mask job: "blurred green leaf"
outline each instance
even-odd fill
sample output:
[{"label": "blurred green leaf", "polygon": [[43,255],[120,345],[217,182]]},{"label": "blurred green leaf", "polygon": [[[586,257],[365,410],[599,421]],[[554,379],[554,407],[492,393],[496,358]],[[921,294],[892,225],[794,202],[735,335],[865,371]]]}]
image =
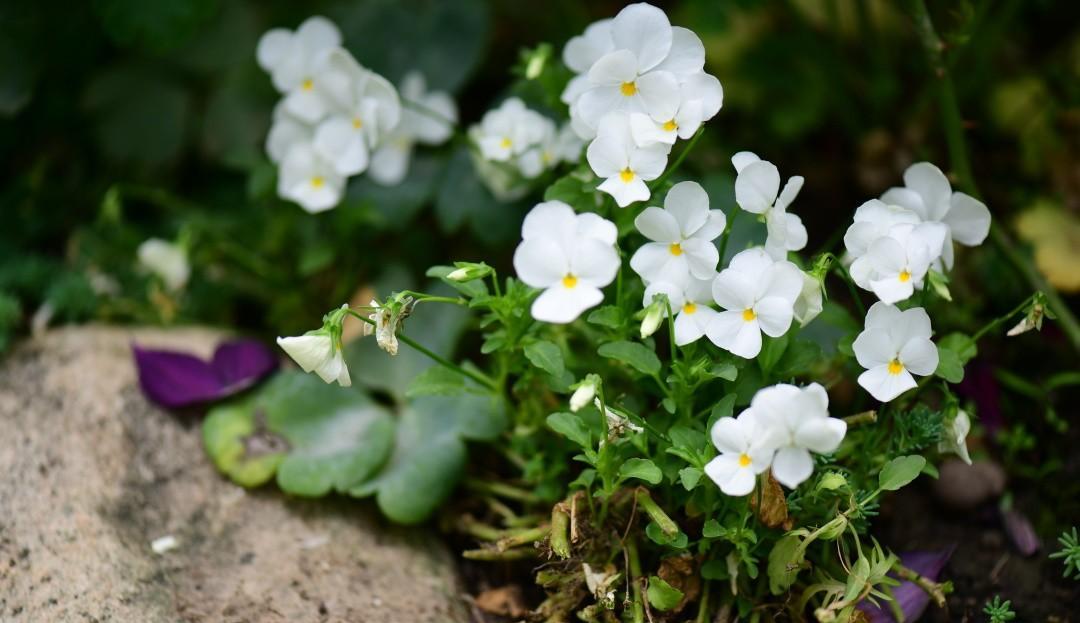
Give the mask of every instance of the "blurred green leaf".
[{"label": "blurred green leaf", "polygon": [[157,52],[165,51],[174,47],[191,37],[199,27],[203,25],[218,12],[219,0],[172,0],[166,1],[122,0],[94,0],[93,6],[109,36],[118,44],[125,47],[138,47]]}]

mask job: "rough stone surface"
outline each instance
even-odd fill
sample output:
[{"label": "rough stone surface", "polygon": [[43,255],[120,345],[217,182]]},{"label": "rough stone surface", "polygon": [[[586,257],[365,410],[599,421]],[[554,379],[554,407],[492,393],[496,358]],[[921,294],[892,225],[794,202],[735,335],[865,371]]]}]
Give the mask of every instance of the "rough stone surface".
[{"label": "rough stone surface", "polygon": [[[138,388],[130,350],[130,341],[209,354],[219,335],[199,328],[167,331],[90,327],[60,330],[21,345],[0,365],[0,622],[304,622],[452,623],[469,619],[461,602],[453,559],[434,535],[386,526],[364,504],[346,500],[313,501],[289,499],[271,488],[248,493],[221,478],[203,454],[197,417],[170,415],[146,403]],[[165,535],[175,535],[180,547],[162,555],[152,553],[150,542]]]}]

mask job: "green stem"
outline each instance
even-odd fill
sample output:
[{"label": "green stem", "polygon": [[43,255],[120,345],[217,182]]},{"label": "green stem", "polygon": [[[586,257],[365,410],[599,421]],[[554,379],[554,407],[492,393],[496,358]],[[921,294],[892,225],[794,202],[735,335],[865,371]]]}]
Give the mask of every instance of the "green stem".
[{"label": "green stem", "polygon": [[647,490],[643,488],[639,488],[635,495],[636,500],[639,506],[661,530],[664,534],[670,538],[674,538],[678,535],[680,530],[678,526],[659,506],[652,498]]},{"label": "green stem", "polygon": [[626,543],[625,549],[629,563],[630,581],[633,598],[632,607],[632,619],[633,623],[644,623],[644,605],[640,582],[641,576],[641,568],[636,539],[631,537]]},{"label": "green stem", "polygon": [[834,258],[835,260],[832,265],[835,272],[840,275],[847,286],[854,303],[859,311],[861,317],[866,317],[866,310],[855,284],[847,269],[843,265],[838,258]]},{"label": "green stem", "polygon": [[992,320],[977,331],[972,337],[973,341],[978,341],[984,335],[995,328],[999,326],[1020,312],[1029,305],[1038,297],[1038,292],[1026,299],[1017,306],[1007,313]]},{"label": "green stem", "polygon": [[532,544],[543,539],[549,534],[550,526],[544,525],[533,528],[523,530],[506,536],[498,540],[496,544],[496,550],[503,552],[508,551],[515,547]]},{"label": "green stem", "polygon": [[467,488],[505,498],[528,503],[536,503],[541,500],[535,493],[500,482],[474,479],[467,479],[464,484]]},{"label": "green stem", "polygon": [[[936,77],[943,125],[950,158],[950,165],[964,191],[976,197],[980,195],[972,173],[972,169],[963,133],[963,124],[954,86],[942,53],[946,46],[937,33],[924,0],[913,0],[915,24],[921,38],[928,62]],[[1059,323],[1075,350],[1080,351],[1080,323],[1061,297],[1026,256],[1020,252],[1006,231],[1001,226],[991,226],[990,233],[991,241],[1029,284],[1033,289],[1043,292],[1052,310],[1057,314]]]},{"label": "green stem", "polygon": [[692,137],[676,159],[661,176],[648,185],[650,190],[654,190],[660,187],[666,181],[668,177],[676,171],[694,147],[702,135],[705,127],[703,124]]},{"label": "green stem", "polygon": [[946,603],[946,599],[947,585],[937,583],[904,566],[898,561],[893,565],[893,569],[900,579],[909,581],[914,583],[918,586],[931,597],[939,608],[944,607]]},{"label": "green stem", "polygon": [[[462,367],[435,353],[399,331],[396,336],[404,343],[446,368],[451,370],[476,382],[494,392],[498,392],[499,388],[491,379],[469,370]],[[374,326],[376,323],[369,318],[349,308],[348,313],[364,322]]]},{"label": "green stem", "polygon": [[570,517],[564,508],[564,504],[560,503],[553,507],[551,519],[551,527],[549,540],[552,551],[558,556],[563,559],[568,559],[571,554],[569,539],[568,535],[569,529]]},{"label": "green stem", "polygon": [[450,297],[430,295],[425,293],[408,290],[404,290],[400,294],[413,297],[418,302],[438,302],[458,305],[463,306],[468,306],[468,301],[461,297]]},{"label": "green stem", "polygon": [[709,580],[704,580],[702,586],[702,591],[695,623],[708,623],[709,603],[709,592],[710,584]]},{"label": "green stem", "polygon": [[494,549],[487,549],[467,550],[462,553],[463,558],[481,561],[512,561],[519,560],[534,559],[538,553],[535,548],[528,547],[501,551]]},{"label": "green stem", "polygon": [[719,250],[719,255],[721,266],[723,263],[728,243],[736,220],[741,210],[737,205],[732,213],[725,230],[722,235]]}]

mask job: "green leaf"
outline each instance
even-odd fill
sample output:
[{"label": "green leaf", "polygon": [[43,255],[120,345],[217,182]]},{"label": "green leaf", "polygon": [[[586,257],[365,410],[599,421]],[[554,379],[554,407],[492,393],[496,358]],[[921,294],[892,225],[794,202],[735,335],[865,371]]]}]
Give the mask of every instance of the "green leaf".
[{"label": "green leaf", "polygon": [[497,200],[478,177],[468,149],[462,146],[453,153],[443,175],[436,199],[435,214],[443,233],[454,233],[467,224],[476,237],[489,244],[506,242],[516,237],[521,221],[521,207],[517,204],[508,204]]},{"label": "green leaf", "polygon": [[708,580],[724,580],[729,579],[730,574],[725,560],[710,560],[703,564],[700,570],[702,578]]},{"label": "green leaf", "polygon": [[776,542],[769,554],[768,561],[768,572],[770,591],[775,595],[780,595],[793,585],[804,564],[805,550],[801,546],[802,539],[798,533],[786,535]]},{"label": "green leaf", "polygon": [[429,395],[453,395],[467,392],[466,378],[457,372],[444,367],[436,365],[424,371],[413,379],[405,395],[411,398]]},{"label": "green leaf", "polygon": [[775,377],[785,379],[810,373],[812,367],[823,359],[823,350],[819,344],[810,340],[800,339],[791,339],[786,350],[774,369]]},{"label": "green leaf", "polygon": [[561,377],[565,371],[565,365],[561,349],[555,344],[549,341],[543,340],[539,340],[525,346],[523,350],[526,357],[533,365],[545,371],[555,377]]},{"label": "green leaf", "polygon": [[735,381],[738,375],[738,368],[730,362],[722,362],[714,365],[709,369],[709,375],[729,381]]},{"label": "green leaf", "polygon": [[596,183],[590,172],[587,177],[580,172],[574,171],[558,179],[545,190],[544,201],[561,201],[569,205],[579,212],[594,211],[598,206],[598,194],[595,189]]},{"label": "green leaf", "polygon": [[146,2],[139,0],[97,0],[91,4],[99,16],[106,32],[113,41],[123,46],[138,46],[156,52],[167,50],[179,44],[192,35],[218,12],[218,0],[186,0],[182,2]]},{"label": "green leaf", "polygon": [[679,471],[680,482],[687,491],[693,490],[698,484],[703,475],[703,471],[695,467],[686,467]]},{"label": "green leaf", "polygon": [[620,479],[623,480],[631,478],[636,478],[654,485],[659,484],[664,476],[661,471],[650,459],[638,458],[632,458],[625,461],[620,468]]},{"label": "green leaf", "polygon": [[958,383],[962,381],[964,376],[964,365],[959,354],[950,348],[940,344],[937,346],[939,358],[939,363],[934,373],[938,377],[942,378],[951,383]]},{"label": "green leaf", "polygon": [[788,347],[789,339],[787,334],[777,338],[773,338],[768,336],[763,336],[764,342],[760,353],[757,358],[762,373],[769,374],[781,358]]},{"label": "green leaf", "polygon": [[658,374],[661,368],[661,363],[654,351],[640,343],[627,341],[617,341],[601,345],[597,351],[600,356],[617,360],[627,364],[645,374],[652,375]]},{"label": "green leaf", "polygon": [[913,481],[921,472],[927,461],[921,455],[910,455],[895,458],[885,465],[879,474],[879,488],[883,490],[894,491],[899,489]]},{"label": "green leaf", "polygon": [[551,413],[547,418],[546,422],[549,428],[565,437],[579,446],[585,448],[592,448],[590,431],[588,427],[581,417],[574,413],[566,412]]},{"label": "green leaf", "polygon": [[349,494],[360,497],[374,494],[380,510],[393,521],[404,524],[414,524],[424,521],[451,494],[463,471],[467,453],[464,439],[492,440],[505,428],[507,416],[496,399],[485,395],[463,394],[458,396],[427,396],[415,399],[406,407],[399,418],[398,432],[392,456],[386,466],[374,479],[352,488]]},{"label": "green leaf", "polygon": [[689,539],[687,535],[681,531],[673,537],[669,537],[655,522],[650,521],[647,525],[645,531],[648,538],[658,545],[669,547],[676,549],[686,549]]},{"label": "green leaf", "polygon": [[702,536],[706,538],[716,538],[720,537],[722,533],[722,529],[719,523],[716,519],[710,519],[705,522],[702,529]]},{"label": "green leaf", "polygon": [[711,431],[712,427],[716,421],[723,417],[729,417],[733,415],[733,410],[737,396],[734,392],[726,395],[712,407],[705,431]]},{"label": "green leaf", "polygon": [[667,611],[673,609],[682,601],[684,594],[681,590],[675,588],[659,577],[654,575],[649,578],[647,593],[648,600],[651,605],[658,610],[663,611]]},{"label": "green leaf", "polygon": [[977,355],[977,346],[974,340],[970,336],[958,332],[954,332],[943,337],[938,343],[939,348],[943,347],[955,352],[961,363],[965,365]]},{"label": "green leaf", "polygon": [[345,491],[368,478],[384,463],[393,445],[394,421],[388,412],[359,391],[326,384],[316,376],[297,372],[280,373],[245,400],[212,409],[203,425],[204,441],[208,452],[218,468],[242,485],[251,486],[264,482],[276,472],[278,485],[288,493],[305,496],[320,496],[332,491]]},{"label": "green leaf", "polygon": [[587,318],[588,322],[594,324],[617,330],[623,326],[625,322],[625,317],[621,308],[614,306],[603,306],[591,312]]}]

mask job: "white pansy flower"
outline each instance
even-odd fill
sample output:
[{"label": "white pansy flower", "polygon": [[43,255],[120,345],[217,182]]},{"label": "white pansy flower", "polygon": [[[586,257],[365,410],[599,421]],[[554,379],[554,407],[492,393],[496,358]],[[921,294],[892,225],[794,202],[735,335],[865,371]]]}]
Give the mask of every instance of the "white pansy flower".
[{"label": "white pansy flower", "polygon": [[326,327],[308,332],[301,336],[277,338],[278,345],[306,372],[314,372],[326,383],[338,382],[342,387],[351,386],[350,374],[342,356],[342,346],[339,338],[335,338]]},{"label": "white pansy flower", "polygon": [[675,344],[681,346],[694,342],[703,336],[712,320],[716,317],[718,312],[710,307],[712,300],[712,278],[700,279],[688,274],[677,282],[657,281],[650,283],[645,292],[643,304],[648,306],[657,294],[667,295],[671,310],[675,315],[674,326]]},{"label": "white pansy flower", "polygon": [[372,151],[380,139],[399,123],[401,116],[401,105],[396,90],[385,78],[359,65],[347,51],[338,48],[330,53],[326,62],[327,71],[332,71],[346,82],[338,85],[335,107],[316,129],[314,140],[315,149],[323,158],[332,163],[339,175],[348,176],[359,174],[366,170],[370,161]]},{"label": "white pansy flower", "polygon": [[185,286],[190,276],[190,266],[186,252],[181,246],[161,239],[151,238],[140,244],[137,250],[138,262],[160,278],[168,290],[174,291],[179,290]]},{"label": "white pansy flower", "polygon": [[329,53],[341,45],[342,39],[340,31],[330,20],[320,16],[314,16],[303,22],[295,32],[280,28],[270,30],[262,36],[257,46],[256,55],[259,65],[271,74],[273,83],[279,92],[285,94],[284,105],[291,113],[308,122],[314,123],[325,115],[331,104],[327,97],[339,86],[340,76],[326,69],[326,63]]},{"label": "white pansy flower", "polygon": [[780,176],[777,168],[772,163],[760,159],[755,153],[743,151],[735,154],[731,160],[737,172],[735,187],[736,201],[743,210],[763,216],[767,227],[766,251],[776,259],[786,258],[788,251],[798,251],[805,247],[807,240],[807,232],[798,216],[786,212],[787,208],[795,199],[802,187],[804,180],[801,176],[790,177],[781,192],[780,187]]},{"label": "white pansy flower", "polygon": [[710,278],[714,275],[720,258],[713,240],[722,234],[726,226],[726,217],[721,210],[710,210],[709,198],[705,190],[696,182],[686,181],[673,186],[665,198],[663,209],[653,206],[647,208],[635,218],[635,226],[644,236],[652,241],[645,244],[631,257],[630,266],[647,282],[658,280],[678,282],[682,280],[684,275],[690,274],[700,279]]},{"label": "white pansy flower", "polygon": [[[627,5],[610,23],[610,33],[613,49],[594,61],[588,69],[588,85],[573,102],[572,113],[580,119],[585,127],[597,130],[602,119],[612,112],[644,113],[656,120],[665,121],[673,118],[680,105],[680,78],[702,72],[704,64],[704,47],[697,35],[684,28],[672,27],[666,15],[661,9],[645,3]],[[574,85],[573,91],[580,90],[580,85]],[[592,46],[593,51],[601,49],[597,46]]]},{"label": "white pansy flower", "polygon": [[666,165],[669,146],[660,143],[646,147],[640,147],[634,142],[627,117],[623,115],[609,115],[602,120],[596,137],[587,147],[587,160],[594,173],[605,180],[596,188],[610,194],[620,207],[625,207],[636,201],[647,200],[651,194],[646,182],[660,177]]},{"label": "white pansy flower", "polygon": [[855,259],[850,268],[851,277],[860,287],[873,292],[883,302],[891,304],[911,297],[917,288],[921,288],[925,277],[947,234],[947,230],[941,223],[922,223],[915,225],[901,223],[892,227],[888,235],[878,238],[869,245],[865,254]]},{"label": "white pansy flower", "polygon": [[525,177],[531,179],[537,178],[545,171],[556,165],[559,161],[558,150],[559,134],[553,121],[549,119],[541,117],[540,132],[537,141],[526,151],[520,155],[518,165],[520,170]]},{"label": "white pansy flower", "polygon": [[991,219],[990,212],[984,203],[962,192],[953,192],[948,179],[939,168],[929,162],[919,162],[908,167],[903,176],[905,186],[889,189],[880,198],[887,203],[898,205],[917,213],[923,222],[943,223],[948,229],[941,252],[941,257],[946,269],[953,267],[953,240],[965,246],[979,246],[988,235]]},{"label": "white pansy flower", "polygon": [[473,127],[470,133],[485,159],[500,162],[506,162],[524,153],[537,144],[542,139],[544,131],[550,121],[538,113],[527,108],[521,99],[514,97],[506,99],[498,108],[486,112],[479,125]]},{"label": "white pansy flower", "polygon": [[282,101],[275,106],[273,113],[273,123],[267,135],[265,146],[268,155],[272,162],[279,165],[293,145],[300,143],[310,143],[314,140],[315,126],[289,113]]},{"label": "white pansy flower", "polygon": [[[403,104],[400,122],[381,140],[372,156],[369,173],[376,182],[390,187],[403,181],[408,171],[413,148],[416,143],[427,145],[440,145],[451,137],[458,118],[457,106],[449,94],[442,91],[428,91],[424,77],[420,72],[414,70],[407,73],[398,87]],[[418,110],[408,104],[413,103],[423,108]]]},{"label": "white pansy flower", "polygon": [[711,440],[720,453],[705,465],[704,471],[720,488],[723,493],[733,496],[741,496],[749,494],[754,488],[757,476],[770,468],[775,450],[775,444],[772,433],[763,424],[752,409],[746,409],[737,417],[724,417],[717,420],[710,431]]},{"label": "white pansy flower", "polygon": [[754,396],[748,410],[753,412],[761,424],[769,430],[777,450],[771,464],[772,474],[779,483],[789,488],[794,488],[809,478],[813,471],[813,458],[810,453],[827,454],[835,451],[845,436],[847,427],[846,422],[838,418],[830,417],[828,411],[828,396],[825,389],[817,382],[801,388],[788,384],[779,384],[761,389]]},{"label": "white pansy flower", "polygon": [[644,113],[630,113],[630,124],[633,137],[638,145],[647,146],[656,143],[674,144],[678,138],[687,139],[691,138],[704,122],[716,115],[722,105],[723,91],[719,80],[709,74],[701,73],[687,78],[680,86],[681,99],[677,109],[672,117],[665,119],[656,119]]},{"label": "white pansy flower", "polygon": [[334,207],[339,203],[344,192],[345,178],[337,172],[333,164],[321,157],[309,143],[297,143],[291,147],[279,167],[278,184],[278,192],[280,196],[297,203],[307,211],[314,214]]},{"label": "white pansy flower", "polygon": [[867,370],[858,377],[858,383],[876,399],[885,403],[917,385],[913,375],[927,376],[933,373],[937,367],[939,358],[937,349],[930,338],[932,332],[930,319],[925,310],[919,307],[902,311],[891,305],[879,301],[871,307],[866,316],[864,329],[857,337],[852,347],[859,364]]},{"label": "white pansy flower", "polygon": [[919,215],[913,211],[903,207],[889,204],[877,199],[872,199],[864,203],[857,208],[852,223],[845,232],[844,241],[847,252],[851,259],[855,259],[866,254],[871,244],[878,239],[888,235],[893,226],[902,224],[915,225],[921,222]]},{"label": "white pansy flower", "polygon": [[803,287],[801,271],[793,264],[785,260],[775,261],[764,249],[758,247],[743,251],[733,257],[728,267],[719,273],[711,285],[714,301],[724,309],[709,324],[706,334],[715,345],[741,357],[749,359],[758,355],[761,349],[763,332],[772,337],[782,336],[790,327],[793,317],[793,307]]},{"label": "white pansy flower", "polygon": [[544,290],[532,305],[531,314],[538,320],[554,323],[569,323],[576,319],[583,311],[600,303],[603,299],[602,288],[611,283],[617,274],[620,263],[615,245],[617,231],[613,223],[592,213],[577,215],[568,204],[557,201],[549,201],[536,205],[526,217],[522,229],[522,241],[515,251],[513,262],[518,277],[529,286]]}]

